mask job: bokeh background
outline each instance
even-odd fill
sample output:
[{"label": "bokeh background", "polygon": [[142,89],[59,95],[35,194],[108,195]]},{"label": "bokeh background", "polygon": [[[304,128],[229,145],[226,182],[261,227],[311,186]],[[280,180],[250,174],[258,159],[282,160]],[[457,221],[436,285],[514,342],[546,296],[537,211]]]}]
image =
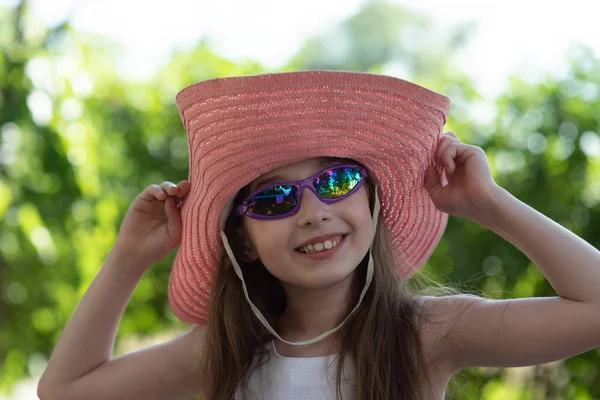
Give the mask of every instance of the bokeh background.
[{"label": "bokeh background", "polygon": [[[187,143],[173,99],[180,89],[196,81],[223,76],[304,69],[331,69],[380,72],[408,79],[450,96],[453,102],[449,126],[462,140],[485,148],[496,180],[513,194],[600,248],[600,31],[598,2],[581,0],[548,2],[523,0],[496,2],[413,0],[212,1],[172,0],[168,2],[48,0],[30,1],[0,0],[0,399],[35,399],[35,386],[61,330],[114,243],[120,222],[132,200],[147,184],[187,178]],[[446,233],[425,269],[440,282],[495,298],[556,295],[539,270],[509,243],[467,219],[451,218]],[[477,368],[463,371],[452,381],[448,399],[600,399],[600,349],[567,360],[533,367],[509,369]],[[174,318],[167,304],[167,281],[174,253],[148,271],[128,307],[118,331],[118,354],[166,340],[186,328]]]}]

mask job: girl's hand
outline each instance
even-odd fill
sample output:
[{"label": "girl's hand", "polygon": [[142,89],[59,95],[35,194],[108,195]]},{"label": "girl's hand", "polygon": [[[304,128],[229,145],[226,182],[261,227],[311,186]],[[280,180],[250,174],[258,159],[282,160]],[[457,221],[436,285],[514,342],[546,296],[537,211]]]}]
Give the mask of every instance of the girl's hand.
[{"label": "girl's hand", "polygon": [[181,181],[178,185],[168,182],[164,182],[159,185],[150,185],[139,194],[132,203],[120,227],[119,235],[112,251],[113,255],[134,262],[145,269],[166,256],[180,244],[182,227],[179,205],[188,193],[190,188],[190,181]]},{"label": "girl's hand", "polygon": [[494,182],[491,172],[490,166],[484,151],[479,147],[462,143],[453,132],[447,132],[440,141],[435,156],[435,164],[443,166],[447,182],[441,180],[435,166],[430,167],[425,180],[425,185],[434,204],[441,211],[452,215],[474,219],[489,209],[495,192],[500,187]]}]

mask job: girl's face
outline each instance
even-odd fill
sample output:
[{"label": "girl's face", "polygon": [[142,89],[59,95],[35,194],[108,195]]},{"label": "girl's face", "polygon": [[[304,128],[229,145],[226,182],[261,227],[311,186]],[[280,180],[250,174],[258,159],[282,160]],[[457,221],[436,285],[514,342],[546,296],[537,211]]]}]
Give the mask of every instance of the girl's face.
[{"label": "girl's face", "polygon": [[[244,216],[245,231],[250,245],[254,251],[254,257],[258,257],[269,272],[281,281],[284,286],[289,285],[301,288],[321,289],[330,287],[350,276],[368,251],[373,232],[367,191],[364,185],[349,197],[332,204],[325,204],[309,189],[303,188],[300,209],[295,215],[275,220],[259,220]],[[305,179],[326,168],[341,162],[328,158],[315,158],[288,165],[272,170],[256,179],[251,185],[251,192],[267,184]],[[343,237],[330,256],[319,259],[304,254],[297,248],[308,241],[315,242],[314,237],[332,234]],[[325,240],[315,240],[321,244]],[[274,179],[266,183],[270,178]]]}]

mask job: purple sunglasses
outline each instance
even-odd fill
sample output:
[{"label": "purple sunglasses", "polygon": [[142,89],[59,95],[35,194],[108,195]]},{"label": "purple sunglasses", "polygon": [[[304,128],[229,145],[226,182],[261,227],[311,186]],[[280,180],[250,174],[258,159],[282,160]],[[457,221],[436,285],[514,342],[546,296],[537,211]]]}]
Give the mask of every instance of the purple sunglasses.
[{"label": "purple sunglasses", "polygon": [[340,201],[357,191],[363,184],[364,180],[367,176],[367,172],[364,167],[352,164],[340,164],[325,169],[306,179],[300,181],[279,183],[260,188],[247,197],[242,204],[235,209],[235,216],[245,215],[255,219],[275,219],[284,218],[296,214],[300,208],[302,191],[305,187],[310,189],[323,203],[328,204]]}]

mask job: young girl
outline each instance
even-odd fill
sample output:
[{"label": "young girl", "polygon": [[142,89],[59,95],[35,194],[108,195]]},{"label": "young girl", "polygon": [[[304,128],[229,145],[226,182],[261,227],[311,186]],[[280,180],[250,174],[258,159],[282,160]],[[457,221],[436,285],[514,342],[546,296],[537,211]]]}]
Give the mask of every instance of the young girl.
[{"label": "young girl", "polygon": [[[359,73],[314,71],[211,80],[190,86],[178,95],[177,102],[190,144],[190,180],[149,186],[135,199],[122,224],[116,244],[61,335],[38,388],[41,399],[180,399],[203,393],[205,399],[442,399],[448,382],[458,370],[476,366],[511,367],[538,364],[563,359],[600,346],[600,251],[512,196],[494,182],[486,156],[480,148],[462,143],[453,133],[441,134],[449,109],[449,99],[414,84],[389,77]],[[445,228],[448,214],[469,218],[496,232],[524,252],[542,271],[560,296],[498,301],[463,295],[421,298],[408,292],[406,283],[431,255]],[[112,357],[116,328],[133,291],[147,269],[181,244],[169,283],[169,301],[176,316],[196,327],[170,342],[116,358]]]}]

